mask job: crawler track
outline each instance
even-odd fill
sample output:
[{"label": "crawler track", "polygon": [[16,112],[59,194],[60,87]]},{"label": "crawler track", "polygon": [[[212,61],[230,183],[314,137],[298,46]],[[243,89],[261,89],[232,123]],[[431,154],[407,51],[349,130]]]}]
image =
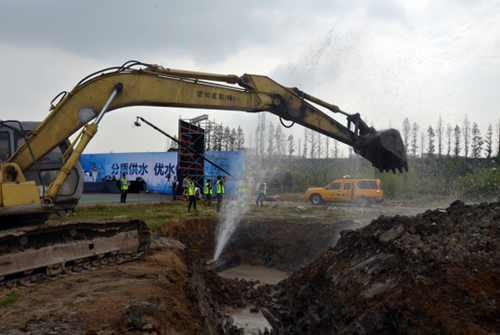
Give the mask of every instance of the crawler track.
[{"label": "crawler track", "polygon": [[34,282],[51,277],[75,273],[110,264],[120,263],[138,258],[149,249],[150,241],[149,229],[142,220],[134,219],[117,221],[88,223],[82,222],[74,222],[60,223],[53,225],[44,225],[28,226],[0,231],[0,290],[15,287],[19,285],[29,286]]}]

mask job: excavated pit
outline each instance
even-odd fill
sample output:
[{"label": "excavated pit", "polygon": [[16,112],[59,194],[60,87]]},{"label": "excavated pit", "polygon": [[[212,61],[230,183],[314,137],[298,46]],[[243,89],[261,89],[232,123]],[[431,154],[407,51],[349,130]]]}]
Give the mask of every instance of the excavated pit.
[{"label": "excavated pit", "polygon": [[[265,306],[270,300],[271,289],[279,281],[313,261],[323,252],[336,243],[342,230],[356,228],[360,225],[352,220],[333,223],[306,223],[288,222],[282,219],[266,220],[251,220],[245,219],[240,222],[218,261],[212,262],[215,241],[214,236],[217,223],[209,220],[194,220],[179,222],[174,222],[157,232],[161,235],[178,240],[191,250],[195,250],[206,263],[204,274],[205,285],[210,289],[212,297],[219,305],[225,316],[236,325],[244,328],[232,328],[231,332],[245,334],[257,334],[259,330],[264,332],[271,327],[260,311],[260,307]],[[236,274],[231,273],[233,266]]]},{"label": "excavated pit", "polygon": [[242,221],[222,256],[246,264],[277,268],[292,275],[276,285],[263,284],[258,281],[222,278],[210,270],[205,270],[206,285],[211,289],[213,298],[221,305],[263,313],[272,328],[262,332],[271,334],[500,334],[500,202],[467,205],[457,200],[445,209],[428,210],[414,216],[379,217],[365,227],[353,230],[354,222],[341,222],[337,224],[307,224],[282,222],[278,220],[268,222]]},{"label": "excavated pit", "polygon": [[260,266],[277,269],[284,272],[291,273],[298,270],[312,261],[330,247],[335,245],[342,230],[359,228],[359,224],[351,220],[341,221],[334,223],[294,223],[279,219],[262,221],[245,219],[241,221],[218,261],[212,262],[214,246],[214,238],[216,223],[210,220],[193,220],[181,222],[173,222],[168,226],[164,226],[159,233],[164,236],[179,240],[188,248],[198,250],[207,263],[209,269],[219,272],[234,266],[241,264]]}]

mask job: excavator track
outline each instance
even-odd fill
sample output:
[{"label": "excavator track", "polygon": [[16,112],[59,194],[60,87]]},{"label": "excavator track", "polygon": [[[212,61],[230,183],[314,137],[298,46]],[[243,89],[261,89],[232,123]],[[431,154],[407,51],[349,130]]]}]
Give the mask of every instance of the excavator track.
[{"label": "excavator track", "polygon": [[30,286],[34,283],[48,278],[77,273],[112,264],[117,264],[136,259],[149,250],[150,240],[149,229],[144,221],[136,219],[107,222],[62,222],[57,224],[28,226],[4,230],[0,231],[0,290],[20,286]]}]

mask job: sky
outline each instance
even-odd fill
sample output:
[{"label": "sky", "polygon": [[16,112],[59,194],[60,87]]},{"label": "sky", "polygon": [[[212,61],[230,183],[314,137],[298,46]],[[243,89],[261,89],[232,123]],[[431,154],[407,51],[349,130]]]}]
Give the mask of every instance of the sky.
[{"label": "sky", "polygon": [[[422,131],[435,126],[441,116],[444,125],[461,126],[466,115],[471,123],[476,122],[484,136],[490,123],[495,127],[499,123],[500,50],[500,1],[480,0],[403,1],[393,0],[274,0],[166,1],[98,0],[78,1],[0,0],[0,53],[2,72],[0,79],[2,120],[41,121],[48,115],[51,101],[60,91],[69,91],[88,74],[134,60],[176,69],[238,75],[246,73],[264,75],[287,87],[297,87],[350,113],[360,113],[362,118],[377,130],[391,128],[401,129],[405,118],[417,123]],[[141,116],[170,134],[176,134],[178,118],[189,119],[207,113],[211,119],[231,128],[242,126],[246,134],[246,146],[252,146],[258,116],[250,113],[151,107],[132,107],[113,111],[106,114],[99,126],[99,131],[84,153],[165,151],[167,139],[149,127],[133,127],[136,116]],[[284,132],[299,137],[303,136],[303,128],[298,125]],[[267,112],[266,120],[278,126],[279,118]],[[345,126],[345,115],[330,114]]]}]

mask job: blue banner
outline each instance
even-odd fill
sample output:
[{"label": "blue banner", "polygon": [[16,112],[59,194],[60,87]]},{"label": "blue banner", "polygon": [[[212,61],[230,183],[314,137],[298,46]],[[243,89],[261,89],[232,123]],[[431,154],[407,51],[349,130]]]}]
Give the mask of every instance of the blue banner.
[{"label": "blue banner", "polygon": [[127,179],[131,180],[135,180],[139,177],[143,178],[146,182],[146,190],[149,192],[157,191],[161,193],[172,194],[172,185],[173,177],[177,175],[177,152],[166,152],[162,153],[118,153],[96,154],[82,154],[81,159],[81,164],[84,171],[91,175],[94,163],[98,170],[97,177],[97,181],[102,181],[106,177],[111,180],[113,176],[118,180],[123,173],[127,174]]},{"label": "blue banner", "polygon": [[[178,156],[176,152],[163,152],[159,153],[124,153],[82,154],[81,159],[81,164],[84,171],[91,175],[94,162],[98,170],[97,177],[97,181],[101,181],[106,177],[111,180],[113,176],[118,180],[123,173],[127,173],[127,179],[134,180],[138,177],[143,178],[146,182],[146,190],[151,193],[155,191],[165,194],[172,194],[172,185],[173,177],[177,175]],[[206,152],[207,158],[211,156],[219,157],[213,161],[238,179],[244,178],[244,151],[223,151],[221,152]],[[235,195],[239,187],[238,181],[228,176],[226,190],[226,194],[230,196]],[[207,162],[204,163],[204,174],[209,176],[228,175]],[[182,180],[180,180],[180,185],[182,185]]]}]

